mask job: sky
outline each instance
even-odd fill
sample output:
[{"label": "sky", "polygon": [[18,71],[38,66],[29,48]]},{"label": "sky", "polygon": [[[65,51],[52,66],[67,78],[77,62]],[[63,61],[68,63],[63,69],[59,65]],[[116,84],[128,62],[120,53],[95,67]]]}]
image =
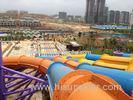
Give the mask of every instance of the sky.
[{"label": "sky", "polygon": [[[0,12],[2,12],[8,10],[24,10],[35,13],[41,13],[51,15],[56,14],[60,11],[64,11],[71,15],[81,15],[83,16],[85,14],[86,0],[0,0]],[[110,10],[131,11],[133,8],[133,0],[106,0],[106,4],[109,8]]]}]

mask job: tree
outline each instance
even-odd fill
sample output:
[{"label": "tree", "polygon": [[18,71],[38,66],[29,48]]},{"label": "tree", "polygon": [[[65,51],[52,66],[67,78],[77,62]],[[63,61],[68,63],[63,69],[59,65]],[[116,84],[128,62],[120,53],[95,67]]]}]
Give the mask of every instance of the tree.
[{"label": "tree", "polygon": [[109,41],[109,45],[112,49],[116,49],[118,43],[116,39],[117,38],[111,38]]},{"label": "tree", "polygon": [[82,33],[80,32],[78,33],[79,39],[81,37]]},{"label": "tree", "polygon": [[109,43],[108,39],[105,38],[104,41],[104,48],[108,48]]}]

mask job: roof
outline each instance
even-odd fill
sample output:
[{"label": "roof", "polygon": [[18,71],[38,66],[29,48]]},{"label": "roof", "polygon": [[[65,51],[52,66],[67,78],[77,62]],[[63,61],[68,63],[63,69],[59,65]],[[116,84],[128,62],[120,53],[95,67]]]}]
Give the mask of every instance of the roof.
[{"label": "roof", "polygon": [[5,34],[2,32],[0,32],[0,34]]},{"label": "roof", "polygon": [[7,36],[7,34],[2,32],[0,32],[0,37],[5,36]]},{"label": "roof", "polygon": [[70,42],[71,45],[76,47],[79,46],[81,46],[76,42]]},{"label": "roof", "polygon": [[110,25],[97,25],[93,26],[93,28],[105,30],[106,29],[130,29],[130,27],[128,26],[122,26]]}]

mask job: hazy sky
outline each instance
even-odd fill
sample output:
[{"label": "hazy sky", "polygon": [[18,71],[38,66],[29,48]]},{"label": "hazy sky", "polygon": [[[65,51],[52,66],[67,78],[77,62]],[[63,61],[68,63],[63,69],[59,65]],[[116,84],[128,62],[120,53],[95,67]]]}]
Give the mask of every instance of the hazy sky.
[{"label": "hazy sky", "polygon": [[[84,15],[85,12],[86,0],[0,0],[0,11],[3,11],[11,9],[12,10],[27,10],[31,12],[35,12],[47,14],[51,15],[54,14],[58,13],[60,11],[64,11],[68,12],[68,14],[80,15]],[[131,11],[133,8],[133,0],[106,0],[106,5],[109,6],[110,9],[117,10],[122,10]]]}]

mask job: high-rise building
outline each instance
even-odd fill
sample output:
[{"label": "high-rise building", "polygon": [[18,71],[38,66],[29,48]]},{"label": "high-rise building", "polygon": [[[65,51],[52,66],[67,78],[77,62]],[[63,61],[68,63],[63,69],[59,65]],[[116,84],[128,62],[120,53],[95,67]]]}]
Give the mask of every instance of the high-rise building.
[{"label": "high-rise building", "polygon": [[110,10],[109,12],[108,19],[108,23],[110,24],[114,24],[115,22],[115,11],[114,10]]},{"label": "high-rise building", "polygon": [[120,15],[120,23],[123,24],[129,24],[129,20],[130,16],[129,12],[125,11],[122,11]]},{"label": "high-rise building", "polygon": [[130,15],[130,25],[133,25],[133,9],[132,12]]},{"label": "high-rise building", "polygon": [[61,19],[66,20],[67,18],[67,13],[65,12],[59,12],[59,19]]},{"label": "high-rise building", "polygon": [[86,7],[86,12],[85,19],[86,23],[94,24],[92,23],[97,24],[103,24],[105,19],[104,20],[105,16],[104,18],[105,4],[105,0],[87,0]]},{"label": "high-rise building", "polygon": [[120,11],[115,11],[115,21],[114,19],[115,24],[119,24],[120,22]]},{"label": "high-rise building", "polygon": [[118,11],[110,10],[108,16],[108,23],[111,24],[129,24],[129,20],[130,16],[129,12],[123,11],[122,12]]},{"label": "high-rise building", "polygon": [[104,16],[105,4],[105,0],[95,0],[95,18],[94,19],[95,23],[99,24],[103,24],[104,22]]},{"label": "high-rise building", "polygon": [[104,11],[104,15],[105,19],[104,17],[104,23],[107,24],[108,20],[108,14],[109,10],[108,12],[109,8],[107,7],[105,7]]},{"label": "high-rise building", "polygon": [[94,23],[94,10],[95,0],[87,0],[86,3],[86,12],[85,19],[86,23],[91,23],[89,24]]}]

